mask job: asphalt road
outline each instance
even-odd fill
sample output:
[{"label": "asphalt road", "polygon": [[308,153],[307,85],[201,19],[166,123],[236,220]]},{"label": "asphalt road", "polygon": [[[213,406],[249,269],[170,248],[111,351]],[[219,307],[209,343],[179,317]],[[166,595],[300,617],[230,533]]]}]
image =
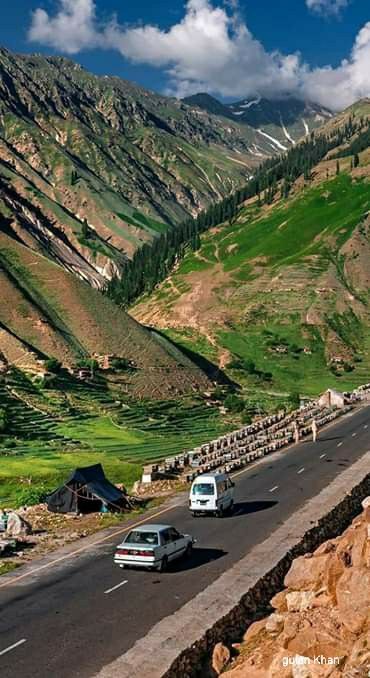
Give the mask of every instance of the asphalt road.
[{"label": "asphalt road", "polygon": [[276,453],[236,475],[236,505],[233,515],[220,519],[209,517],[193,519],[185,505],[176,506],[156,520],[174,525],[182,531],[192,534],[198,541],[191,560],[179,561],[163,574],[134,570],[122,570],[113,564],[112,557],[115,545],[121,541],[120,537],[107,541],[103,548],[87,551],[84,555],[72,558],[60,567],[54,567],[0,590],[0,678],[69,678],[73,677],[89,678],[105,665],[124,653],[156,623],[174,612],[212,582],[247,553],[252,547],[261,542],[304,503],[317,494],[341,472],[370,449],[370,406],[342,419],[322,432],[317,443],[303,442],[281,453]]}]

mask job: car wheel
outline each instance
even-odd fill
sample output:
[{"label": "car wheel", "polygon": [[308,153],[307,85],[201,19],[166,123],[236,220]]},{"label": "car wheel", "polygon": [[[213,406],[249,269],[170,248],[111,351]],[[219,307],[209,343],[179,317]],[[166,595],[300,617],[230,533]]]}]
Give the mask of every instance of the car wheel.
[{"label": "car wheel", "polygon": [[185,553],[185,557],[188,558],[190,558],[192,554],[193,550],[193,546],[190,542],[187,546]]},{"label": "car wheel", "polygon": [[224,516],[224,510],[222,506],[218,509],[217,514],[217,515],[220,519],[221,518]]},{"label": "car wheel", "polygon": [[194,518],[199,516],[198,515],[198,514],[195,510],[194,512],[193,510],[192,515]]},{"label": "car wheel", "polygon": [[167,570],[168,566],[168,557],[165,555],[162,559],[159,566],[158,567],[158,571],[160,572],[164,572]]}]

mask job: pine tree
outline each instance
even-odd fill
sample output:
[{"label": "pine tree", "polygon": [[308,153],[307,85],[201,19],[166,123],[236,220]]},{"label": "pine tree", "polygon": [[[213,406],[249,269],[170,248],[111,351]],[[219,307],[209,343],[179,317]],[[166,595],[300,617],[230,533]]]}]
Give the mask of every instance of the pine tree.
[{"label": "pine tree", "polygon": [[83,221],[82,226],[81,233],[84,240],[88,240],[90,235],[90,231],[86,217]]}]

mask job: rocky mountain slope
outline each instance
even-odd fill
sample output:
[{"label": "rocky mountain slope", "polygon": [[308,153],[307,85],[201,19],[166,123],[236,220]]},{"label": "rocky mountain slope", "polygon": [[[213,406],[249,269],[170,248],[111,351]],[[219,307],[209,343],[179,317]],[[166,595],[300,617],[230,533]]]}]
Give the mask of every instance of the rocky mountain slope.
[{"label": "rocky mountain slope", "polygon": [[327,122],[333,115],[330,111],[316,104],[289,97],[277,100],[271,100],[257,96],[230,104],[223,104],[213,97],[203,92],[184,99],[187,104],[198,107],[210,113],[230,119],[247,126],[254,131],[254,143],[253,147],[255,152],[274,154],[286,150],[313,131]]},{"label": "rocky mountain slope", "polygon": [[10,230],[26,244],[58,261],[97,287],[122,269],[122,263],[144,243],[153,241],[157,234],[221,198],[246,181],[253,169],[272,149],[268,147],[258,156],[250,146],[248,127],[188,106],[181,102],[158,95],[118,78],[94,76],[67,59],[15,55],[0,49],[0,227]]},{"label": "rocky mountain slope", "polygon": [[[162,329],[227,369],[231,377],[251,390],[287,392],[299,390],[308,396],[336,383],[341,390],[366,381],[370,364],[370,184],[370,144],[365,133],[358,153],[351,149],[355,137],[332,151],[320,163],[290,186],[286,195],[286,184],[277,185],[273,200],[269,194],[253,198],[243,204],[234,218],[208,231],[202,236],[199,249],[190,249],[172,274],[151,297],[142,299],[132,310],[133,315],[141,321]],[[351,120],[363,120],[370,116],[370,101],[365,100],[326,124],[324,131],[330,138],[338,126],[342,129]]]},{"label": "rocky mountain slope", "polygon": [[111,376],[124,395],[140,397],[170,397],[196,391],[209,385],[207,378],[196,366],[171,344],[151,331],[144,328],[99,292],[45,257],[31,250],[7,235],[0,232],[0,367],[5,369],[9,365],[38,376],[47,371],[50,358],[54,358],[68,368],[77,367],[94,358],[98,361],[105,356],[116,358],[117,368],[113,377],[109,371],[104,373],[108,381]]},{"label": "rocky mountain slope", "polygon": [[[342,677],[353,678],[368,675],[370,664],[370,616],[370,497],[363,502],[365,509],[341,536],[323,543],[314,553],[295,559],[285,578],[285,589],[274,596],[271,602],[274,612],[268,617],[256,622],[249,627],[239,648],[240,655],[222,675],[226,678],[295,678],[299,676],[310,678]],[[226,649],[219,645],[213,664],[223,655],[229,656]]]}]

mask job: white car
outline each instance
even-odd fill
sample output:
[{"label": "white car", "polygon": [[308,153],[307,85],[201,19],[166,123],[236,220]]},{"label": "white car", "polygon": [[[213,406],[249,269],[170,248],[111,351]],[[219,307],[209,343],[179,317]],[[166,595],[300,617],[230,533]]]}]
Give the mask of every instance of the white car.
[{"label": "white car", "polygon": [[164,571],[167,569],[168,563],[183,556],[191,556],[193,544],[195,540],[190,536],[181,534],[172,526],[159,524],[150,524],[148,523],[132,530],[128,533],[123,542],[117,546],[114,558],[114,562],[123,568],[129,566],[139,566]]}]

